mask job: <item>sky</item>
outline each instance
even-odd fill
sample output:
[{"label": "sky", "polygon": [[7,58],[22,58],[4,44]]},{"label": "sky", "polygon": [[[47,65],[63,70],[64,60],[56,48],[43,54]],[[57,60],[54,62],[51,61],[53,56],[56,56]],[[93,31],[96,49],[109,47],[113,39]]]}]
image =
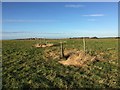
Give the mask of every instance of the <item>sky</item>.
[{"label": "sky", "polygon": [[2,0],[2,2],[119,2],[119,0]]},{"label": "sky", "polygon": [[60,38],[79,37],[95,37],[93,36],[102,37],[107,37],[118,36],[118,3],[116,2],[3,2],[2,5],[2,39],[8,39],[27,38],[35,38],[33,37],[42,38]]}]

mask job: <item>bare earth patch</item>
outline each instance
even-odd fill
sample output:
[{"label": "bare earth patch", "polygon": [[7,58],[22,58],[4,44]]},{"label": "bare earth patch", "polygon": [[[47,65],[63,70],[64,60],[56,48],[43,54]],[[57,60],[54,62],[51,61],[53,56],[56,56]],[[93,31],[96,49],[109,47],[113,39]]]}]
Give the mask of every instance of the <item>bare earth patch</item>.
[{"label": "bare earth patch", "polygon": [[56,49],[53,50],[47,49],[44,51],[44,56],[45,54],[44,58],[47,59],[52,58],[53,59],[57,59],[61,61],[58,61],[59,63],[67,66],[68,65],[79,66],[77,67],[85,66],[92,62],[99,61],[103,61],[103,59],[104,58],[100,57],[100,55],[94,56],[90,56],[92,55],[87,54],[83,51],[81,51],[83,50],[79,51],[75,49],[70,50],[69,48],[69,50],[65,49],[64,50],[64,58],[60,58],[60,51]]},{"label": "bare earth patch", "polygon": [[40,48],[51,47],[55,45],[53,44],[35,44],[34,47]]},{"label": "bare earth patch", "polygon": [[46,60],[49,60],[50,58],[55,59],[60,59],[60,55],[59,51],[55,48],[51,49],[53,50],[46,48],[44,52],[44,56],[42,57]]},{"label": "bare earth patch", "polygon": [[68,60],[63,60],[58,62],[64,65],[67,65],[80,66],[78,67],[83,66],[88,64],[88,63],[96,60],[96,56],[91,56],[88,54],[87,54],[83,51],[78,51],[76,52],[71,54],[67,59]]}]

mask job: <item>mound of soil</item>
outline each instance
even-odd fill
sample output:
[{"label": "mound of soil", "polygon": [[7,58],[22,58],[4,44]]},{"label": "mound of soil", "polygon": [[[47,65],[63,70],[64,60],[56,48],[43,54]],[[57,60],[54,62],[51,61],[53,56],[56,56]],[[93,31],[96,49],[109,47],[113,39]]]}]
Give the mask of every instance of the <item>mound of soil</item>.
[{"label": "mound of soil", "polygon": [[55,59],[57,59],[61,61],[57,61],[61,64],[66,65],[71,65],[81,67],[81,66],[85,66],[91,63],[92,62],[99,61],[103,61],[103,57],[102,59],[100,55],[94,56],[92,56],[88,54],[81,50],[82,51],[79,51],[75,49],[71,49],[67,50],[69,49],[64,49],[64,57],[62,58],[60,58],[60,51],[59,50],[54,48],[55,49],[50,50],[52,49],[46,49],[44,52],[44,58],[48,60],[51,58],[54,60]]},{"label": "mound of soil", "polygon": [[[52,47],[52,49],[45,49],[44,54],[44,59],[50,59],[48,58],[56,59],[60,60],[61,59],[60,56],[60,49],[59,49]],[[64,49],[64,57],[66,58],[70,56],[72,54],[78,50],[72,49],[73,50],[69,49]]]},{"label": "mound of soil", "polygon": [[75,52],[70,54],[72,55],[68,55],[70,56],[66,59],[68,60],[63,60],[58,62],[64,65],[69,65],[78,66],[82,66],[86,65],[90,62],[97,60],[96,56],[91,56],[88,54],[87,54],[83,51],[79,51]]},{"label": "mound of soil", "polygon": [[60,59],[59,51],[58,53],[56,50],[52,50],[52,52],[50,49],[46,49],[44,52],[44,56],[42,57],[46,60],[49,60],[50,58],[55,59]]},{"label": "mound of soil", "polygon": [[35,44],[34,46],[38,48],[41,48],[50,47],[54,46],[54,44]]}]

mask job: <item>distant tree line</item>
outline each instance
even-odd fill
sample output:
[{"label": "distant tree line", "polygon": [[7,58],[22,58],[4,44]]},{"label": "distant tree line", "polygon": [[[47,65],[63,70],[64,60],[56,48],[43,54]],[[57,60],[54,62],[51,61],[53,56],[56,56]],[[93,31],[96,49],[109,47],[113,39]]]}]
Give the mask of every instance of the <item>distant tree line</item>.
[{"label": "distant tree line", "polygon": [[[82,38],[87,39],[119,39],[120,37],[73,37],[69,38],[63,38],[66,39],[84,39]],[[22,39],[15,39],[18,40],[39,40],[46,39],[46,40],[50,38],[24,38]]]}]

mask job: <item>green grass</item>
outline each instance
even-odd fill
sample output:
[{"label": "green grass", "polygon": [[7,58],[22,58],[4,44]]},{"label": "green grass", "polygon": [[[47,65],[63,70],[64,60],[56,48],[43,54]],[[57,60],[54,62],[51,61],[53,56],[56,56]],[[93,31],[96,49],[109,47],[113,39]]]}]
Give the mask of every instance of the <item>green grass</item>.
[{"label": "green grass", "polygon": [[[6,40],[2,42],[2,53],[3,77],[2,75],[3,83],[3,88],[109,88],[107,87],[114,88],[119,88],[118,75],[118,51],[117,53],[118,48],[118,44],[117,39],[87,39],[86,42],[86,46],[87,52],[91,55],[100,55],[104,58],[105,62],[98,62],[92,63],[87,67],[82,67],[82,68],[71,66],[64,66],[58,63],[58,60],[56,60],[50,59],[46,60],[43,58],[45,49],[51,49],[51,51],[56,49],[59,50],[59,46],[54,47],[42,48],[36,48],[31,46],[38,42],[44,43],[44,41],[42,41],[36,40],[38,41],[30,40]],[[83,50],[82,39],[67,39],[65,40],[47,40],[47,42],[52,43],[57,43],[61,41],[66,41],[65,45],[64,43],[64,48],[70,49],[74,48],[78,50]]]}]

